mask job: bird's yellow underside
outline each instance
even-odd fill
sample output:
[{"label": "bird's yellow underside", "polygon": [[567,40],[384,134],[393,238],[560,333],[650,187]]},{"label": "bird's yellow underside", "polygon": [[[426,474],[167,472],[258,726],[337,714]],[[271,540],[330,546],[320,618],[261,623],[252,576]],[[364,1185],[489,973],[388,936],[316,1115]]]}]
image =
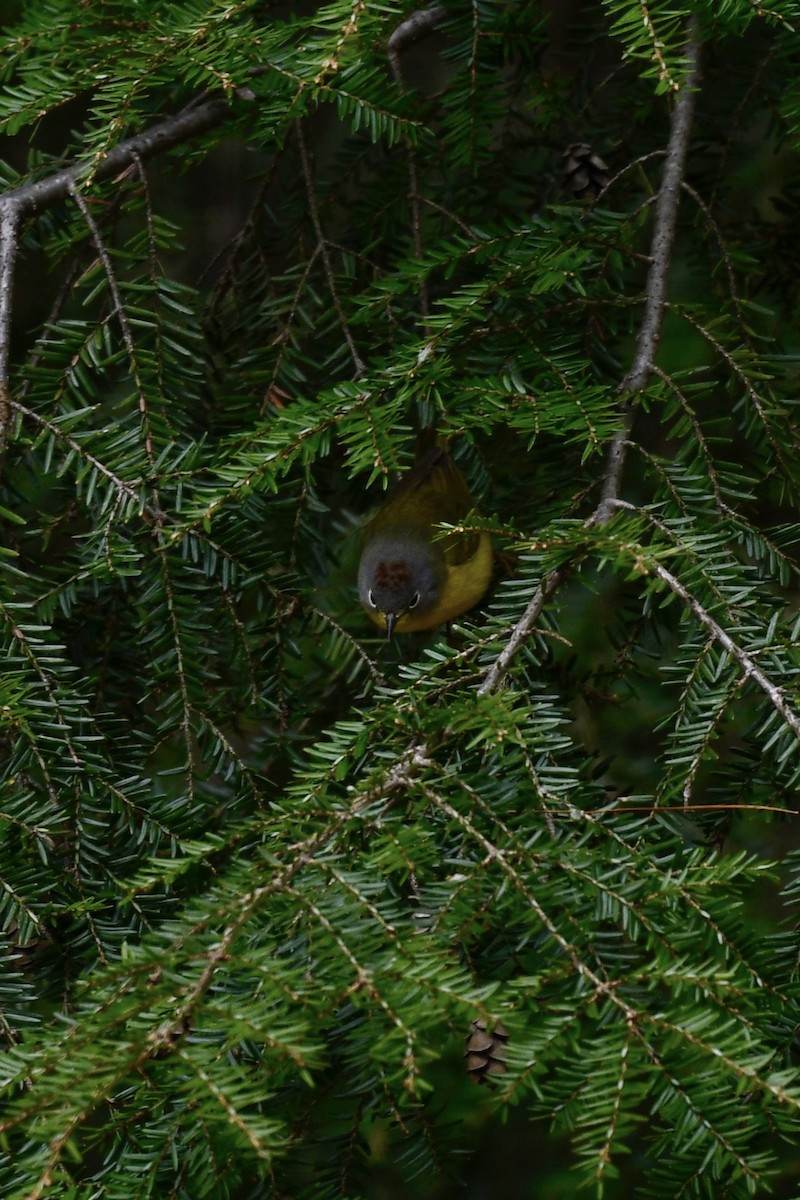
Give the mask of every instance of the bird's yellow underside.
[{"label": "bird's yellow underside", "polygon": [[[481,532],[475,553],[467,561],[456,565],[448,563],[445,583],[436,605],[424,613],[405,613],[399,617],[395,625],[396,632],[413,632],[435,628],[466,612],[476,604],[486,592],[492,575],[493,558],[489,534]],[[369,611],[368,616],[382,629],[386,629],[385,615],[378,611]]]}]

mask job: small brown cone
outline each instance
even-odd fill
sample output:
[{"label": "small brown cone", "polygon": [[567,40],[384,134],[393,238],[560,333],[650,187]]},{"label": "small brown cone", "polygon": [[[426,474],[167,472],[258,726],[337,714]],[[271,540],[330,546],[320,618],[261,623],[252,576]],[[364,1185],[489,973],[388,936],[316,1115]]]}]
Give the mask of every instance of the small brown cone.
[{"label": "small brown cone", "polygon": [[568,147],[563,156],[562,176],[565,189],[572,193],[577,198],[596,198],[608,183],[608,167],[587,143],[574,143]]},{"label": "small brown cone", "polygon": [[509,1038],[508,1032],[500,1022],[496,1023],[490,1033],[485,1020],[478,1018],[471,1023],[471,1031],[466,1040],[465,1057],[467,1061],[467,1070],[474,1083],[483,1083],[492,1077],[504,1074],[506,1070],[504,1047]]}]

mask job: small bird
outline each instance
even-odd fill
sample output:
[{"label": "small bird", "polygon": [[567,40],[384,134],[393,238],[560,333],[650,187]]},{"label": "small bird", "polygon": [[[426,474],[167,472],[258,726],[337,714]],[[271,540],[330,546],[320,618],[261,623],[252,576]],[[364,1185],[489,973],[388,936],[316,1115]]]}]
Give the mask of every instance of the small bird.
[{"label": "small bird", "polygon": [[472,608],[487,591],[492,575],[492,552],[489,535],[485,531],[440,533],[440,523],[459,524],[472,511],[473,501],[463,477],[446,448],[445,441],[429,431],[418,441],[416,462],[366,528],[358,575],[359,598],[369,617],[391,637],[394,632],[411,632],[435,628]]}]

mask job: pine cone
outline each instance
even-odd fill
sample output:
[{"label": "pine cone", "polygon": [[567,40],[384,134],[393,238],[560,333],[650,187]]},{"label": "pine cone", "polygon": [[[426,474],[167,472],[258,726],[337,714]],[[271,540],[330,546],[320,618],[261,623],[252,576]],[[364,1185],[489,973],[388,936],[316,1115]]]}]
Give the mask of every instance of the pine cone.
[{"label": "pine cone", "polygon": [[562,173],[564,187],[572,193],[576,198],[597,197],[608,183],[608,167],[600,157],[594,153],[591,147],[585,143],[574,143],[564,151]]},{"label": "pine cone", "polygon": [[488,1031],[486,1022],[479,1018],[471,1022],[471,1031],[466,1040],[465,1056],[467,1060],[467,1070],[474,1083],[483,1083],[490,1077],[506,1073],[504,1047],[509,1038],[508,1032],[500,1022],[496,1023],[492,1031]]}]

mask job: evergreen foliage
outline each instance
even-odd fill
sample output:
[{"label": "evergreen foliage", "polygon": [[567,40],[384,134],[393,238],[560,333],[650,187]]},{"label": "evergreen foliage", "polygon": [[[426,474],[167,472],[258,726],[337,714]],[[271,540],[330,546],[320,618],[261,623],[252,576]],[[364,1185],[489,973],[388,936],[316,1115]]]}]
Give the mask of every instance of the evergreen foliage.
[{"label": "evergreen foliage", "polygon": [[[798,610],[798,171],[800,11],[792,0],[566,4],[453,0],[430,7],[352,0],[294,5],[206,0],[27,0],[1,36],[0,129],[11,136],[0,201],[0,425],[7,425],[0,479],[0,1195],[6,1200],[479,1195],[556,1197],[583,1183],[587,1195],[657,1197],[797,1195],[798,1063]],[[356,605],[357,528],[413,451],[415,431],[435,421],[447,432],[501,556],[491,595],[452,630],[382,642]],[[475,1088],[462,1056],[474,1020],[507,1029],[506,1072]],[[596,200],[578,200],[561,185],[561,155],[580,141],[609,165],[610,183]],[[520,1131],[538,1147],[513,1181],[477,1147],[510,1143]],[[249,203],[217,206],[219,255],[198,220],[209,181]],[[676,240],[663,236],[661,204],[679,204]],[[681,173],[673,195],[663,181],[671,161]],[[147,136],[166,121],[171,149]]]}]

